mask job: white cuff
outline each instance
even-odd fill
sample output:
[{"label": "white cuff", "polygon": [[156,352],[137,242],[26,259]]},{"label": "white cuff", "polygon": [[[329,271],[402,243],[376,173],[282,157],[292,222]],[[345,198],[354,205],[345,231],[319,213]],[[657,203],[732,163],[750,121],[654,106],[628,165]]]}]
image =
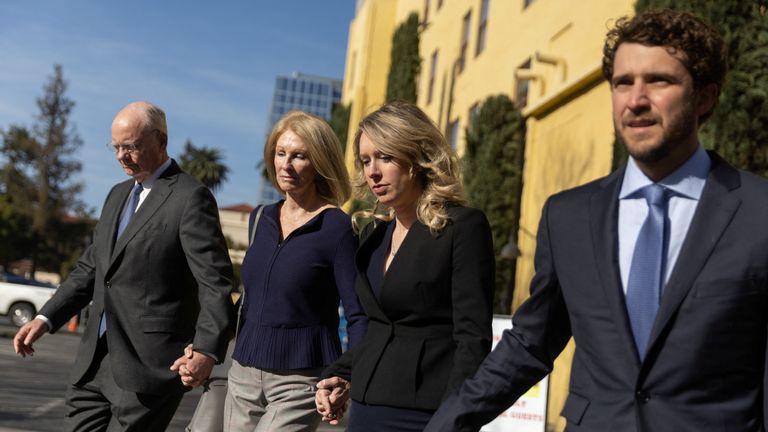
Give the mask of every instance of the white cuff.
[{"label": "white cuff", "polygon": [[38,314],[34,319],[39,319],[45,322],[48,327],[48,328],[49,333],[52,329],[53,328],[51,322],[46,316]]}]

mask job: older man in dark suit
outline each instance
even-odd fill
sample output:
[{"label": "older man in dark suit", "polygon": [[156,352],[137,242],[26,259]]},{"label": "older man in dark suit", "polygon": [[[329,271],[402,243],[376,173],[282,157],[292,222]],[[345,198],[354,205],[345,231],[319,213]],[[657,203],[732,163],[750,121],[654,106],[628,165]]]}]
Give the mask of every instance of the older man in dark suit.
[{"label": "older man in dark suit", "polygon": [[765,431],[765,382],[768,312],[768,180],[734,169],[715,154],[703,151],[698,139],[698,128],[714,109],[725,74],[727,58],[722,40],[715,30],[691,14],[666,10],[649,12],[617,22],[604,47],[603,69],[611,87],[615,128],[631,157],[626,165],[607,177],[554,196],[546,202],[540,223],[531,296],[514,315],[513,325],[472,378],[442,404],[426,431],[475,431],[502,411],[551,370],[554,360],[572,335],[576,344],[568,398],[562,411],[569,431]]},{"label": "older man in dark suit", "polygon": [[[171,365],[180,366],[187,375],[183,384],[195,387],[207,378],[214,363],[225,356],[230,326],[232,269],[219,222],[216,202],[209,190],[179,168],[167,153],[167,130],[164,112],[148,102],[134,102],[117,113],[112,125],[112,146],[123,169],[132,179],[114,186],[106,199],[92,242],[52,299],[42,308],[38,317],[20,329],[14,340],[15,351],[22,356],[32,355],[32,343],[46,332],[54,332],[92,300],[92,317],[85,330],[71,376],[71,384],[67,394],[68,416],[66,429],[74,431],[163,431],[169,423],[183,395],[184,386]],[[196,352],[186,357],[182,349],[192,342]]]}]

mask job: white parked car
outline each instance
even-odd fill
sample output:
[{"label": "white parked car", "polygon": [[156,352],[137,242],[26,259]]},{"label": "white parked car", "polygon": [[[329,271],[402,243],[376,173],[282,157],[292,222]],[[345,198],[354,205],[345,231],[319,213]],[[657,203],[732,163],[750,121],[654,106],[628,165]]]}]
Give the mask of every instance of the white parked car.
[{"label": "white parked car", "polygon": [[5,315],[10,319],[13,324],[20,327],[34,318],[39,310],[55,293],[56,287],[52,284],[24,278],[10,274],[0,274],[0,315]]}]

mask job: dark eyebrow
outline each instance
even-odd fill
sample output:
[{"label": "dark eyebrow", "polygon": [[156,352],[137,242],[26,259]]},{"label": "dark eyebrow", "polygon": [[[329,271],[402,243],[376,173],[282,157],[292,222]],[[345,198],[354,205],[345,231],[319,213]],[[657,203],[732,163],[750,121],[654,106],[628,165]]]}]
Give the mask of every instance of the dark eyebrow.
[{"label": "dark eyebrow", "polygon": [[652,80],[652,79],[656,79],[656,80],[660,79],[672,82],[680,82],[679,78],[678,78],[672,74],[665,73],[661,72],[657,72],[659,73],[651,73],[647,74],[647,79]]},{"label": "dark eyebrow", "polygon": [[614,85],[619,82],[629,80],[631,75],[627,74],[623,74],[621,75],[617,75],[612,77],[609,84]]}]

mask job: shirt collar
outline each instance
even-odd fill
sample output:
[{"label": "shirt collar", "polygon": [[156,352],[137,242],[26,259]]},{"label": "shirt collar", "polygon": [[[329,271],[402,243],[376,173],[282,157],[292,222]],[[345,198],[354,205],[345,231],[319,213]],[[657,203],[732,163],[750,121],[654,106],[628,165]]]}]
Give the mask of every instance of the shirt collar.
[{"label": "shirt collar", "polygon": [[[657,183],[672,191],[676,195],[698,200],[702,193],[711,165],[711,159],[701,145],[687,161],[671,174]],[[619,199],[632,198],[635,193],[644,187],[654,183],[638,167],[634,159],[630,157],[628,160],[621,189],[619,195]]]},{"label": "shirt collar", "polygon": [[142,189],[152,189],[154,183],[159,177],[172,163],[172,159],[168,158],[160,167],[141,183]]}]

